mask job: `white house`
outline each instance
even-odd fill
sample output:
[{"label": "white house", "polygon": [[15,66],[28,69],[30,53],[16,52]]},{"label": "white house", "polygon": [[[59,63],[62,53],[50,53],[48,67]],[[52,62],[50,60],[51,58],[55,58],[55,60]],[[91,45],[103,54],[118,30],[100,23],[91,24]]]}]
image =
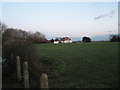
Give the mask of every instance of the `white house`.
[{"label": "white house", "polygon": [[54,44],[63,43],[72,43],[72,40],[68,37],[65,37],[61,38],[57,38],[54,40]]},{"label": "white house", "polygon": [[72,43],[72,42],[71,38],[67,37],[65,37],[61,39],[61,43]]}]

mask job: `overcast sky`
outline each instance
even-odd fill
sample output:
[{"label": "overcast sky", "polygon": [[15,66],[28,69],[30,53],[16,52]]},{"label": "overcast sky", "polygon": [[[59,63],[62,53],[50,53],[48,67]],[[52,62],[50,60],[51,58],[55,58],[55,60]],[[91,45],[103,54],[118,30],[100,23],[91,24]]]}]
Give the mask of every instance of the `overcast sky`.
[{"label": "overcast sky", "polygon": [[64,36],[77,37],[88,36],[105,35],[115,33],[113,34],[118,33],[118,3],[116,2],[6,2],[2,3],[2,21],[10,27],[22,29],[27,31],[31,31],[36,32],[34,31],[39,31],[46,35],[47,38],[51,37]]}]

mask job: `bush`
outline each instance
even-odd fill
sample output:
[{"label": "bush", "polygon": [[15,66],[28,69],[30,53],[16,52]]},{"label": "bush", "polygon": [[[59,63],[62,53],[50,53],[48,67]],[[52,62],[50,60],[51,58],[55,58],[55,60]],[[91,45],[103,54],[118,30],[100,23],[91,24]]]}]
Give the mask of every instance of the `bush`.
[{"label": "bush", "polygon": [[111,35],[110,38],[110,42],[120,42],[120,35]]},{"label": "bush", "polygon": [[29,66],[27,67],[29,67],[30,79],[31,81],[35,81],[39,80],[39,77],[43,71],[43,66],[41,62],[40,58],[36,50],[32,44],[33,43],[27,42],[12,42],[8,41],[3,43],[3,47],[1,48],[3,48],[2,53],[3,51],[3,56],[1,57],[8,59],[8,66],[4,68],[3,66],[3,85],[5,82],[10,83],[13,81],[15,82],[16,78],[16,56],[20,56],[21,66],[22,69],[23,63],[25,61],[27,61]]}]

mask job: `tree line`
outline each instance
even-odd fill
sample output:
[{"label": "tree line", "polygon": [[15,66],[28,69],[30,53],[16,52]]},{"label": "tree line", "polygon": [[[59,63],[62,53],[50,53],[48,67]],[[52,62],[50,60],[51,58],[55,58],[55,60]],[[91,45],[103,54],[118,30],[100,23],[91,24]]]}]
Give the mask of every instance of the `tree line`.
[{"label": "tree line", "polygon": [[35,43],[44,43],[48,42],[48,41],[45,36],[45,35],[40,32],[37,31],[33,33],[34,32],[28,31],[28,32],[24,30],[15,28],[6,28],[8,27],[4,24],[1,24],[1,29],[3,30],[0,30],[2,34],[2,41],[27,41]]},{"label": "tree line", "polygon": [[[114,35],[110,35],[109,40],[109,42],[120,42],[120,34],[112,34]],[[92,42],[91,38],[89,37],[85,37],[85,35],[82,39],[83,42]]]},{"label": "tree line", "polygon": [[120,42],[120,35],[119,34],[117,35],[111,35],[110,38],[110,42]]},{"label": "tree line", "polygon": [[[0,39],[2,36],[2,41],[27,41],[35,43],[45,43],[50,42],[46,39],[45,35],[40,32],[37,31],[33,33],[34,32],[28,31],[28,32],[24,30],[20,29],[12,28],[7,28],[7,24],[6,26],[5,24],[0,22]],[[114,34],[116,35],[111,35],[109,41],[112,42],[120,42],[120,35],[118,34],[119,35]],[[84,42],[91,42],[92,41],[90,37],[83,37],[82,40]]]}]

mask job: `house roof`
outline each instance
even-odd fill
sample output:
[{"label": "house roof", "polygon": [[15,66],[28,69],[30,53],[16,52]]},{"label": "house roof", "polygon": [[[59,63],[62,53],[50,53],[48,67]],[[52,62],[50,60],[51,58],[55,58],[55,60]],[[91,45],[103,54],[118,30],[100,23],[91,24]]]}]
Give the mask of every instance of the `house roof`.
[{"label": "house roof", "polygon": [[62,41],[71,40],[71,38],[67,37],[55,37],[57,38],[53,40],[56,41]]},{"label": "house roof", "polygon": [[71,38],[67,37],[62,38],[63,41],[67,40],[71,40]]}]

